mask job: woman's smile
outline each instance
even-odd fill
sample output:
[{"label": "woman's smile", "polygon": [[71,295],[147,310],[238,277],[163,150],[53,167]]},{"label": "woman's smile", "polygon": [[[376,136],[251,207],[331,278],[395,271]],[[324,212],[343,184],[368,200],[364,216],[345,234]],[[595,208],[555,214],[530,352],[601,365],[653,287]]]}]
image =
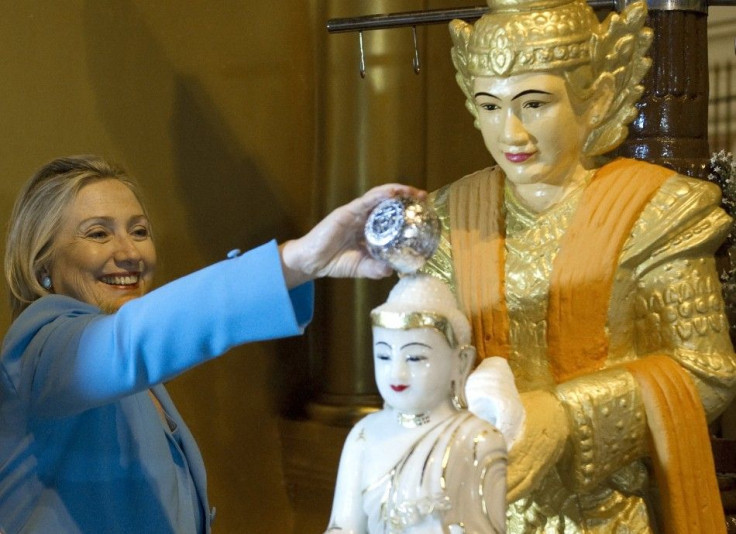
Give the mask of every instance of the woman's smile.
[{"label": "woman's smile", "polygon": [[100,282],[113,286],[117,286],[126,289],[136,288],[138,286],[140,279],[140,273],[122,273],[120,274],[105,275],[100,278]]}]

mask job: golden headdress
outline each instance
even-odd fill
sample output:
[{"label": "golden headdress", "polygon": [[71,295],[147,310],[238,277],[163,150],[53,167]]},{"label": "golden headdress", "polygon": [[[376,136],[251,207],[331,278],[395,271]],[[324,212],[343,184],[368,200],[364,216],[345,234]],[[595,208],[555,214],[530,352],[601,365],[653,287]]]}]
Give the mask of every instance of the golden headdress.
[{"label": "golden headdress", "polygon": [[473,25],[457,20],[451,22],[450,29],[453,41],[452,58],[457,71],[456,78],[467,99],[466,106],[477,119],[473,95],[473,79],[478,76],[511,76],[524,73],[557,71],[564,74],[579,97],[586,99],[599,85],[603,79],[609,79],[607,86],[615,96],[605,117],[601,117],[585,148],[587,155],[599,155],[614,149],[628,135],[626,126],[636,115],[635,103],[644,91],[640,83],[652,61],[644,55],[652,41],[652,31],[644,26],[647,11],[645,3],[640,1],[630,4],[620,14],[612,13],[600,24],[594,12],[584,0],[487,0],[491,10]]}]

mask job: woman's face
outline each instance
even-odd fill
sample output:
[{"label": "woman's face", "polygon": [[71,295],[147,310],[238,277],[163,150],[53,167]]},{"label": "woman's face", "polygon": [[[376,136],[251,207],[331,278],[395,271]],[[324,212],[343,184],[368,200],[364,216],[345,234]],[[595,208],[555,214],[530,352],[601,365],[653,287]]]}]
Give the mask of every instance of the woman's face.
[{"label": "woman's face", "polygon": [[417,414],[428,412],[450,397],[450,381],[457,377],[459,362],[456,352],[450,346],[444,336],[432,328],[421,328],[404,330],[373,327],[375,379],[380,393],[387,404],[404,413]]},{"label": "woman's face", "polygon": [[92,182],[81,189],[72,203],[67,207],[57,236],[53,244],[53,252],[49,273],[54,293],[66,295],[96,306],[108,313],[114,312],[123,304],[129,300],[143,295],[151,286],[156,263],[156,252],[151,238],[150,225],[139,202],[132,191],[123,183],[114,179],[105,179]]},{"label": "woman's face", "polygon": [[583,147],[591,129],[585,117],[574,109],[562,76],[548,73],[527,73],[508,77],[477,77],[474,82],[474,97],[478,115],[478,121],[486,147],[505,173],[510,181],[517,185],[544,183],[555,185],[565,185],[579,166],[583,153]]}]

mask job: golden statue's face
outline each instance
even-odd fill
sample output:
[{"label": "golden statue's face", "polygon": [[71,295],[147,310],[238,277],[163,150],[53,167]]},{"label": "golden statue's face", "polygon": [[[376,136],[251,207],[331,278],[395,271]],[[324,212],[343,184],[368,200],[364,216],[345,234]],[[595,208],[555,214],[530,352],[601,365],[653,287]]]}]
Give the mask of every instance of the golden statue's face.
[{"label": "golden statue's face", "polygon": [[565,185],[580,171],[584,143],[592,129],[583,113],[573,108],[564,79],[561,75],[549,73],[527,73],[506,77],[477,77],[474,82],[473,91],[479,124],[487,149],[514,185],[540,184]]}]

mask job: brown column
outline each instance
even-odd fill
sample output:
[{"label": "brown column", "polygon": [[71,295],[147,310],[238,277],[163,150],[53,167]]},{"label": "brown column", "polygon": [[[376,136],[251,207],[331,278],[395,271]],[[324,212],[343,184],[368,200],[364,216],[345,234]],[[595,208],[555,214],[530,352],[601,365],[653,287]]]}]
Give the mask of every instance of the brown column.
[{"label": "brown column", "polygon": [[683,174],[704,178],[707,174],[705,166],[710,158],[707,133],[708,99],[707,9],[705,2],[672,0],[649,0],[648,26],[654,30],[654,38],[650,52],[653,64],[644,81],[645,91],[638,104],[639,114],[629,128],[629,137],[617,151],[618,155],[640,159],[668,166]]}]

